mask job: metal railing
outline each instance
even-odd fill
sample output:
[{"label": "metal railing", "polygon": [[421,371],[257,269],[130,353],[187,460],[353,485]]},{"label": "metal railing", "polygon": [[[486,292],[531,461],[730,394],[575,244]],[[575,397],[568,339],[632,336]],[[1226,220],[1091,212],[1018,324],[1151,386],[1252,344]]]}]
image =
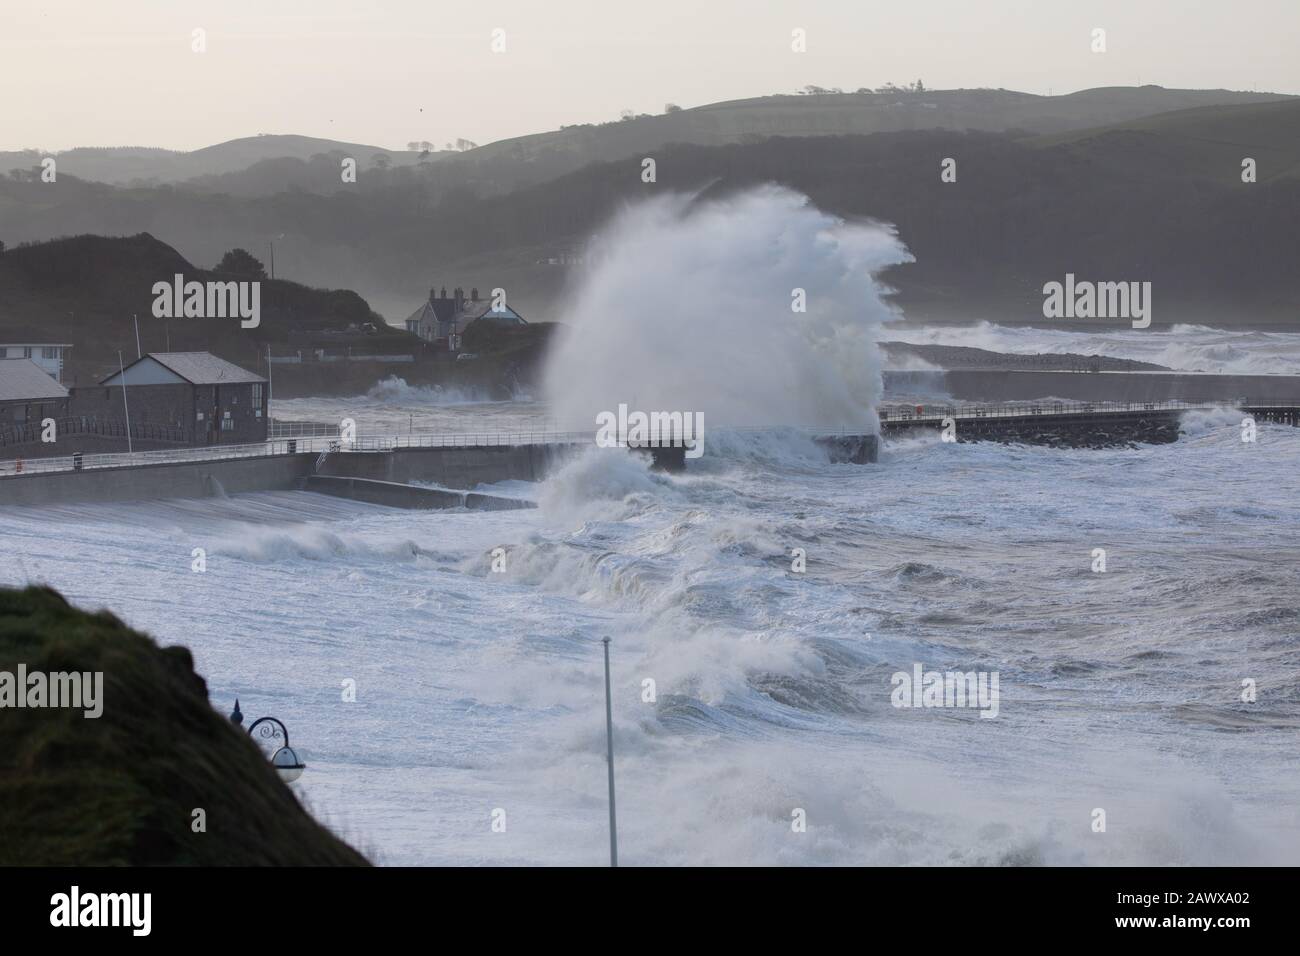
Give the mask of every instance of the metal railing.
[{"label": "metal railing", "polygon": [[289,453],[287,441],[237,445],[221,445],[145,451],[89,454],[6,460],[0,462],[0,476],[40,474],[44,473],[165,464],[211,461],[276,455]]},{"label": "metal railing", "polygon": [[[78,416],[54,420],[56,438],[74,435],[82,435],[125,438],[127,431],[126,424],[120,420],[99,418],[91,416]],[[191,438],[185,429],[178,425],[166,423],[132,422],[130,428],[131,436],[134,440],[188,442]],[[41,422],[31,422],[0,429],[0,447],[41,442],[45,427]]]},{"label": "metal railing", "polygon": [[[345,443],[332,425],[278,422],[276,426],[302,425],[328,428],[331,435],[279,436],[263,442],[144,451],[10,460],[0,461],[0,476],[209,461],[294,454],[377,453],[403,449],[534,445],[595,444],[596,431],[503,431],[449,434],[433,433],[361,437]],[[946,417],[971,419],[1162,411],[1181,411],[1252,407],[1245,399],[1237,402],[1198,403],[1178,402],[1126,403],[1106,402],[1082,403],[1057,402],[984,405],[899,406],[883,406],[877,409],[882,423],[940,422]],[[787,428],[815,436],[854,435],[864,433],[862,427],[841,425],[805,426],[718,426],[717,430],[757,432]],[[1276,403],[1263,403],[1268,409],[1299,407]]]},{"label": "metal railing", "polygon": [[1042,402],[931,404],[908,406],[897,405],[881,406],[876,410],[882,423],[920,422],[941,421],[945,418],[966,419],[1077,415],[1084,414],[1128,414],[1147,411],[1183,411],[1249,407],[1250,403],[1245,398],[1234,401],[1214,401],[1198,402],[1176,401],[1146,402],[1066,402],[1048,401]]},{"label": "metal railing", "polygon": [[335,437],[279,438],[263,442],[144,451],[60,456],[24,459],[0,460],[0,476],[18,475],[164,464],[176,464],[293,454],[325,454],[341,452],[376,453],[406,448],[483,447],[541,444],[577,444],[594,442],[594,430],[587,432],[506,432],[463,434],[438,434],[390,436],[362,436],[349,443]]},{"label": "metal railing", "polygon": [[314,437],[337,437],[339,433],[339,425],[325,422],[299,421],[284,421],[272,419],[268,426],[268,439]]},{"label": "metal railing", "polygon": [[[401,448],[482,447],[546,444],[572,444],[595,443],[595,428],[587,431],[545,431],[484,432],[459,434],[427,433],[357,438],[347,449],[353,451],[389,451]],[[339,445],[339,441],[335,439],[332,444]]]}]

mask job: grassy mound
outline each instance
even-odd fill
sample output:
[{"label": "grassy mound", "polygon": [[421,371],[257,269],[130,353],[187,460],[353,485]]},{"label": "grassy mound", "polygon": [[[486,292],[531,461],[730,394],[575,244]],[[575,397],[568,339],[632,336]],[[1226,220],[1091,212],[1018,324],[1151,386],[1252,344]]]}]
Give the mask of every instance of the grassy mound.
[{"label": "grassy mound", "polygon": [[[0,589],[0,670],[16,674],[21,662],[29,672],[103,672],[102,715],[95,720],[72,708],[0,709],[0,865],[365,865],[367,860],[316,822],[304,809],[245,733],[209,705],[205,681],[194,671],[191,653],[183,647],[162,648],[106,612],[91,614],[75,609],[51,588],[30,587],[24,590]],[[194,809],[206,811],[206,832],[193,832]]]}]

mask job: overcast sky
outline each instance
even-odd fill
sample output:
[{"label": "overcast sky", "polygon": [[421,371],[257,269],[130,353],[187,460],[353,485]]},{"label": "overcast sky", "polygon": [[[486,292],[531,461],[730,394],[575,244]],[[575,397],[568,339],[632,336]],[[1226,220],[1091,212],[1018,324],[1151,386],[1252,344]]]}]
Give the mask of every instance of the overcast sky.
[{"label": "overcast sky", "polygon": [[[0,148],[63,149],[79,145],[142,145],[190,149],[257,133],[297,133],[398,149],[414,139],[442,144],[461,137],[480,143],[572,124],[616,119],[622,109],[658,114],[668,101],[684,106],[791,91],[809,84],[848,89],[921,80],[930,88],[999,87],[1042,93],[1144,83],[1175,87],[1300,92],[1300,0],[804,0],[312,0],[0,0]],[[807,31],[807,52],[792,52],[791,35],[796,27]],[[1091,53],[1091,32],[1106,29],[1106,53]],[[194,29],[206,31],[206,53],[192,52]],[[505,51],[492,52],[492,30],[504,29]]]}]

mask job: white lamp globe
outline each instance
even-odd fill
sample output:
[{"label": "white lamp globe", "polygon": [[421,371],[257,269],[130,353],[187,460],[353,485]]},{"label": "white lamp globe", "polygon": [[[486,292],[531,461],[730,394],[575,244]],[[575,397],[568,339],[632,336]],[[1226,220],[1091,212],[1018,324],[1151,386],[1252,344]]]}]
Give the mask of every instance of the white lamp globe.
[{"label": "white lamp globe", "polygon": [[301,762],[295,751],[289,747],[282,747],[276,752],[271,761],[278,774],[287,784],[299,779],[305,769],[305,764]]}]

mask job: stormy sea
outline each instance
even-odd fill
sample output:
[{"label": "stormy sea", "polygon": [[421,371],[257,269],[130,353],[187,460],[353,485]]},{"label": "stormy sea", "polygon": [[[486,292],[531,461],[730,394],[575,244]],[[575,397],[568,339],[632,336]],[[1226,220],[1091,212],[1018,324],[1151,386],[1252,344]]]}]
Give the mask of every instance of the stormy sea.
[{"label": "stormy sea", "polygon": [[[538,505],[518,512],[399,511],[297,491],[201,500],[7,510],[0,514],[0,581],[50,583],[83,608],[106,608],[165,643],[189,646],[215,706],[283,719],[309,769],[294,787],[320,818],[380,864],[602,864],[607,850],[602,638],[610,637],[621,862],[628,864],[1280,864],[1300,852],[1300,502],[1295,493],[1300,430],[1261,422],[1257,442],[1240,440],[1240,412],[1187,412],[1177,443],[1100,451],[941,442],[937,434],[885,441],[875,465],[836,464],[791,424],[838,421],[870,428],[883,393],[875,343],[884,337],[1022,351],[1092,352],[1222,370],[1300,371],[1300,337],[1183,326],[1155,335],[1000,328],[893,328],[887,290],[871,276],[908,256],[886,227],[837,223],[779,191],[700,211],[667,204],[639,212],[575,300],[574,335],[560,347],[539,390],[507,401],[387,380],[359,397],[275,401],[277,419],[357,423],[360,434],[502,432],[577,426],[617,399],[654,409],[703,409],[706,453],[682,474],[660,474],[626,450],[586,448],[540,482],[509,482],[481,488]],[[898,682],[918,670],[997,675],[997,707],[917,707]],[[731,304],[710,326],[672,317],[663,271],[688,271]],[[787,318],[746,335],[744,326],[777,296]],[[669,359],[644,375],[625,361],[627,350]],[[807,313],[788,310],[795,288],[807,290]]]}]

